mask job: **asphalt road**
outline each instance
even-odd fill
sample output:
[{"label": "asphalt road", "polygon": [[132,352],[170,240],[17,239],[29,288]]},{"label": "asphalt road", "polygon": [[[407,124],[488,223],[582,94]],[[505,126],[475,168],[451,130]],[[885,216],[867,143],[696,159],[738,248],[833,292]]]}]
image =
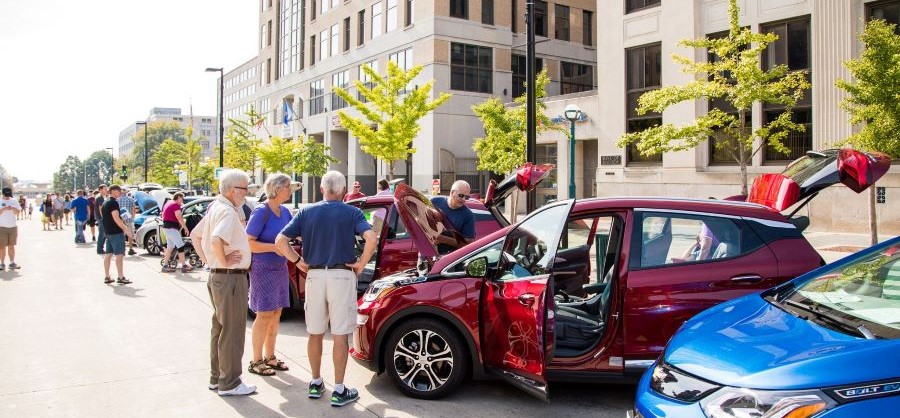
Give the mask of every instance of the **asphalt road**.
[{"label": "asphalt road", "polygon": [[[360,390],[360,401],[342,408],[331,408],[326,397],[316,401],[307,399],[305,391],[311,378],[306,353],[306,334],[302,315],[292,315],[282,322],[276,352],[292,369],[267,378],[244,373],[245,381],[258,386],[258,393],[247,397],[222,398],[207,389],[211,309],[204,272],[160,274],[159,258],[144,254],[126,257],[124,274],[135,283],[125,286],[103,284],[102,258],[96,254],[93,245],[74,245],[74,225],[59,231],[42,232],[38,219],[20,221],[17,260],[22,270],[0,272],[0,357],[4,368],[0,382],[0,416],[30,417],[177,416],[281,416],[304,417],[335,416],[370,417],[623,417],[633,402],[634,385],[551,385],[551,403],[541,402],[500,381],[468,382],[455,394],[440,401],[421,401],[405,397],[395,389],[387,376],[377,376],[350,360],[348,384]],[[328,391],[334,379],[329,364],[330,341],[326,338],[324,375]],[[248,321],[244,365],[250,361],[250,325]]]}]

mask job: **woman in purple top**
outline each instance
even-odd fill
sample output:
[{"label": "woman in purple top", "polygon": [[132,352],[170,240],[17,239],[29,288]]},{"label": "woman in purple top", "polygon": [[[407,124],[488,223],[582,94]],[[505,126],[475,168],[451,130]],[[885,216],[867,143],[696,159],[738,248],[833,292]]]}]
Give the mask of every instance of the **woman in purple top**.
[{"label": "woman in purple top", "polygon": [[250,293],[249,306],[257,315],[252,328],[253,360],[247,370],[252,373],[266,376],[273,375],[275,370],[289,370],[284,362],[275,357],[275,344],[282,308],[290,306],[289,283],[287,260],[278,253],[274,244],[276,237],[291,219],[291,213],[282,204],[291,198],[290,184],[291,178],[284,174],[277,173],[267,177],[265,184],[267,199],[266,203],[255,208],[250,215],[246,229],[251,249]]}]

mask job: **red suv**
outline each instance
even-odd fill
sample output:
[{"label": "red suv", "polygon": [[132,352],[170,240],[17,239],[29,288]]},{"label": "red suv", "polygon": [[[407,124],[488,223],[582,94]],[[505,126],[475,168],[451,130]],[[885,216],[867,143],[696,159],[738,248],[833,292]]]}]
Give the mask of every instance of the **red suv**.
[{"label": "red suv", "polygon": [[[668,198],[597,198],[561,201],[543,207],[522,221],[484,237],[441,258],[428,238],[435,227],[420,216],[427,199],[409,187],[396,190],[399,213],[423,258],[416,271],[407,271],[374,281],[358,303],[358,327],[353,339],[352,357],[375,372],[387,372],[397,387],[410,397],[435,399],[451,393],[469,374],[479,379],[490,372],[536,396],[547,399],[549,381],[634,381],[650,365],[679,326],[694,314],[728,299],[766,289],[824,264],[820,256],[801,234],[799,223],[769,206],[747,202]],[[755,182],[751,196],[785,208],[836,182],[867,186],[885,171],[890,161],[855,152],[851,155],[830,151],[803,157],[781,175],[767,176]],[[713,246],[703,253],[695,251],[701,235],[711,239]]]}]

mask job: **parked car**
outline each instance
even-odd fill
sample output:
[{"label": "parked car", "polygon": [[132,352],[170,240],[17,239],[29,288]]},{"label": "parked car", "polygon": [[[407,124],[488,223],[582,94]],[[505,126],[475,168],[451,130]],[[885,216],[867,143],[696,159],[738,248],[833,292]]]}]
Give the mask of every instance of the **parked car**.
[{"label": "parked car", "polygon": [[[406,271],[374,281],[358,303],[358,324],[351,351],[352,358],[379,374],[385,371],[398,389],[410,397],[437,399],[452,392],[469,375],[479,378],[491,373],[540,398],[548,399],[550,381],[604,382],[636,380],[656,359],[678,327],[694,314],[725,301],[767,289],[825,264],[792,220],[772,208],[749,202],[671,198],[596,198],[558,202],[546,205],[515,225],[501,229],[447,255],[439,256],[429,237],[436,227],[418,213],[426,198],[414,190],[401,186],[397,191],[397,208],[422,260],[414,271]],[[778,184],[796,191],[794,195],[772,194],[782,204],[788,196],[798,202],[839,181],[857,184],[868,180],[877,164],[863,153],[839,157],[832,153],[809,156],[788,167]],[[697,257],[692,250],[703,231],[710,230],[718,243],[705,256]],[[761,182],[753,187],[777,187],[775,182]]]},{"label": "parked car", "polygon": [[895,238],[808,273],[773,289],[722,304],[691,318],[674,336],[661,356],[639,383],[633,417],[852,417],[889,416],[900,409],[900,296],[900,238]]},{"label": "parked car", "polygon": [[[392,195],[373,195],[351,201],[348,204],[358,207],[372,226],[378,239],[376,251],[357,281],[358,294],[362,295],[373,281],[398,272],[415,268],[418,261],[419,252],[416,242],[409,233],[406,222],[399,215],[396,196]],[[532,189],[548,176],[553,167],[551,164],[545,164],[520,175],[513,175],[499,183],[491,181],[488,188],[488,195],[484,202],[473,198],[468,199],[465,204],[473,211],[475,220],[476,239],[485,236],[509,225],[509,221],[502,215],[499,206],[515,189],[524,190]],[[291,284],[292,306],[301,308],[305,297],[305,274],[288,262]],[[357,253],[361,254],[364,242],[360,240],[357,244]],[[293,242],[294,249],[301,252],[301,243]],[[398,183],[396,187],[411,189],[408,185]]]},{"label": "parked car", "polygon": [[[162,223],[158,213],[156,217],[144,221],[141,226],[136,230],[135,235],[136,242],[151,255],[160,255],[165,248],[164,242],[160,238],[157,232],[157,226]],[[184,204],[182,208],[182,214],[189,230],[192,230],[195,225],[201,220],[209,203],[215,199],[211,197],[201,197]]]},{"label": "parked car", "polygon": [[152,218],[160,216],[160,208],[157,206],[153,206],[134,217],[134,223],[136,230],[140,228],[147,219],[152,219]]}]

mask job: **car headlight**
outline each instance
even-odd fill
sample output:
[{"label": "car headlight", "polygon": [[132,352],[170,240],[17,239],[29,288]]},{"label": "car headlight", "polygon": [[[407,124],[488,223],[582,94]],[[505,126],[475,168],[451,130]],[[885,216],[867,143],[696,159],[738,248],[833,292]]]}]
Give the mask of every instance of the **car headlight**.
[{"label": "car headlight", "polygon": [[372,282],[363,296],[363,302],[373,302],[379,299],[397,287],[393,281],[377,280]]},{"label": "car headlight", "polygon": [[818,390],[774,391],[745,389],[726,387],[701,401],[701,406],[707,417],[712,418],[738,417],[743,418],[805,418],[813,416],[836,405],[834,401],[822,392]]},{"label": "car headlight", "polygon": [[664,396],[685,402],[695,402],[718,390],[720,386],[692,376],[677,369],[665,363],[659,362],[653,369],[650,382],[651,389]]}]

